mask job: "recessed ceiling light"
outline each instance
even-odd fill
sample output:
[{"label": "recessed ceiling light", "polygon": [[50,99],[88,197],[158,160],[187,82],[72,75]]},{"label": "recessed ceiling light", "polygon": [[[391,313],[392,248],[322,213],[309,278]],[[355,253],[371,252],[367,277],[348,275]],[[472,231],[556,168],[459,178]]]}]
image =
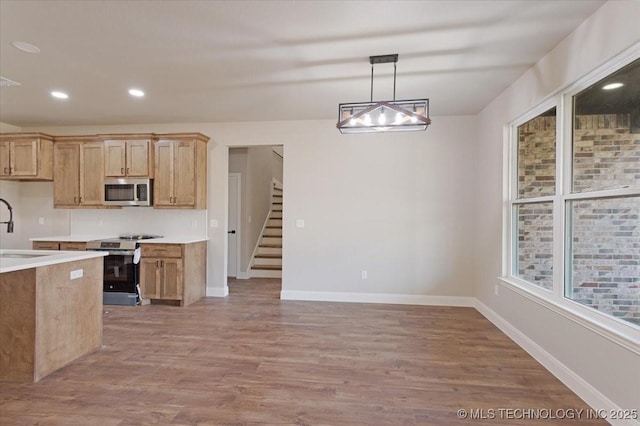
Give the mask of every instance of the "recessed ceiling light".
[{"label": "recessed ceiling light", "polygon": [[25,52],[30,53],[40,53],[40,48],[34,45],[25,42],[17,41],[12,43],[13,46],[18,49]]},{"label": "recessed ceiling light", "polygon": [[601,88],[604,90],[611,90],[619,88],[624,86],[624,84],[619,82],[615,82],[606,85]]},{"label": "recessed ceiling light", "polygon": [[57,91],[53,91],[49,94],[54,97],[60,99],[68,99],[68,94],[64,92]]},{"label": "recessed ceiling light", "polygon": [[129,89],[129,93],[131,96],[138,97],[143,97],[145,94],[142,90],[133,88],[131,89]]}]

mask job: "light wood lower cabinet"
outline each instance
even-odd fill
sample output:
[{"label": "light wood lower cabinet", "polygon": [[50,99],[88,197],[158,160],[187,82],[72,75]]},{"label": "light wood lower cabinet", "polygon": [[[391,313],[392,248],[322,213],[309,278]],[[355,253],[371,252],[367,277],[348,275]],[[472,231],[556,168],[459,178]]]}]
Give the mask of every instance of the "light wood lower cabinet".
[{"label": "light wood lower cabinet", "polygon": [[51,250],[74,251],[86,251],[86,242],[73,242],[63,241],[59,242],[55,241],[32,241],[32,250]]},{"label": "light wood lower cabinet", "polygon": [[206,241],[188,244],[141,244],[142,254],[140,265],[140,283],[142,297],[153,302],[170,301],[178,303],[182,306],[186,306],[200,299],[205,296],[206,282]]}]

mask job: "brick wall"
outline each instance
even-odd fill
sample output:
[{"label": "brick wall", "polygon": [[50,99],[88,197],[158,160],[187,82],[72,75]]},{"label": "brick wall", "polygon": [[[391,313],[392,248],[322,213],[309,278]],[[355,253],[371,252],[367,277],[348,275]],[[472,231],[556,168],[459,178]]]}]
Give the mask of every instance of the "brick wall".
[{"label": "brick wall", "polygon": [[[570,297],[581,303],[640,325],[640,197],[574,202],[570,207],[573,213],[573,270]],[[640,185],[640,134],[630,132],[630,118],[625,114],[576,116],[574,126],[574,168],[573,193]],[[555,117],[539,117],[519,127],[518,196],[527,198],[553,194],[555,181],[555,132]],[[537,213],[530,204],[520,207],[518,245],[518,276],[544,288],[550,288],[552,268],[548,256],[549,250],[550,220],[549,213],[539,203]]]}]

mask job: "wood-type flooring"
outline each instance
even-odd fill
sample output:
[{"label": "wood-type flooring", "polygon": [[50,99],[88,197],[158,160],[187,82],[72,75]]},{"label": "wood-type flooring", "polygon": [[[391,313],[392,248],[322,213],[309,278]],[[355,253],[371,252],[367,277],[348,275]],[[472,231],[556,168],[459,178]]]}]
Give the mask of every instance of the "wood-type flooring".
[{"label": "wood-type flooring", "polygon": [[[607,424],[600,420],[586,420],[588,406],[473,308],[289,301],[279,301],[280,280],[255,279],[246,281],[231,281],[229,298],[206,298],[185,308],[157,305],[139,307],[105,306],[103,347],[35,383],[0,382],[0,425],[16,425],[417,425],[498,424],[502,425]],[[585,410],[578,420],[559,419],[574,410]],[[466,409],[466,419],[457,412]]]}]

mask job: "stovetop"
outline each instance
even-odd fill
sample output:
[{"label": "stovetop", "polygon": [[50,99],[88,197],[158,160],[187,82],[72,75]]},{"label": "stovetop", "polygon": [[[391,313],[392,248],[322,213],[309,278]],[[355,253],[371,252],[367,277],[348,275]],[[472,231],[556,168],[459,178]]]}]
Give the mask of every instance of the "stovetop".
[{"label": "stovetop", "polygon": [[132,250],[136,248],[138,241],[156,238],[162,238],[162,235],[146,234],[137,234],[129,233],[127,234],[122,234],[117,238],[100,240],[90,241],[87,244],[87,250]]},{"label": "stovetop", "polygon": [[123,240],[142,240],[158,238],[162,238],[163,237],[161,235],[149,234],[147,234],[125,233],[127,234],[121,234],[118,239]]}]

